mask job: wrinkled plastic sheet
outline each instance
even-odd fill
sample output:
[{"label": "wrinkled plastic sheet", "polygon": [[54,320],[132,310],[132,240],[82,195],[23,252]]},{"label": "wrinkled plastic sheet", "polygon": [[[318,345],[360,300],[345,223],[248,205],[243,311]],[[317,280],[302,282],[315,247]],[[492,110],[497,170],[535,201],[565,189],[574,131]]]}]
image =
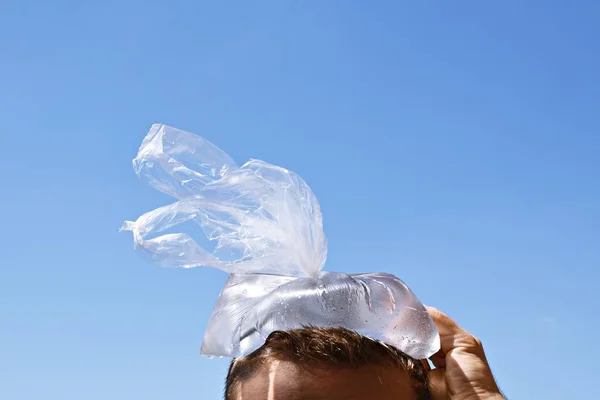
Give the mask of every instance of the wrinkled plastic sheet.
[{"label": "wrinkled plastic sheet", "polygon": [[[175,202],[144,214],[135,221],[126,221],[122,229],[133,232],[135,248],[143,257],[160,266],[179,267],[212,267],[228,272],[230,276],[215,306],[204,337],[202,353],[206,355],[237,357],[244,356],[261,346],[269,334],[277,330],[287,330],[309,325],[319,327],[344,327],[394,346],[414,358],[425,359],[439,350],[439,335],[427,311],[410,289],[397,276],[381,273],[351,275],[322,271],[328,253],[319,204],[309,185],[292,171],[257,160],[250,160],[240,167],[224,152],[203,138],[165,125],[152,125],[133,162],[135,173],[155,188],[175,198]],[[185,223],[197,224],[213,247],[196,242],[190,234],[183,232]],[[182,232],[169,232],[180,227]]]}]

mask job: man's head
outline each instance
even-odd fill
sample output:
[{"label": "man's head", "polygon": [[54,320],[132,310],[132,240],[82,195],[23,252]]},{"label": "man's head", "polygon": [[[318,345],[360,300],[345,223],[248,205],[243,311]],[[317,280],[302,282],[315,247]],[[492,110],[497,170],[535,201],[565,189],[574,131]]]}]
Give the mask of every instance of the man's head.
[{"label": "man's head", "polygon": [[271,334],[263,346],[246,357],[232,361],[226,381],[225,400],[429,400],[431,397],[428,386],[427,373],[422,363],[387,345],[342,328],[313,328],[309,327],[285,332],[278,331]]}]

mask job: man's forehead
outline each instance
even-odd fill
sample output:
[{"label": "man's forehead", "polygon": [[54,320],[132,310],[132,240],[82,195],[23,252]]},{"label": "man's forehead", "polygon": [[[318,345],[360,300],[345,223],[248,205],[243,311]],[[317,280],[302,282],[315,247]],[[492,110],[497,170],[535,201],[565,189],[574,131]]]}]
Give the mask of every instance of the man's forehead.
[{"label": "man's forehead", "polygon": [[362,400],[366,399],[377,400],[415,400],[415,393],[407,372],[394,368],[376,365],[370,365],[357,368],[340,367],[327,369],[309,366],[299,366],[287,361],[271,361],[260,369],[251,377],[239,383],[235,391],[237,400]]}]

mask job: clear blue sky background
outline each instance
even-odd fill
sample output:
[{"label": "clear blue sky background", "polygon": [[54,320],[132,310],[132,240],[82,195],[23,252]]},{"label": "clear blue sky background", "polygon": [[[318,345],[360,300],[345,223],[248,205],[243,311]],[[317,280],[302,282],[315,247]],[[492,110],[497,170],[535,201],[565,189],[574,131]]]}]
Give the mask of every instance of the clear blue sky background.
[{"label": "clear blue sky background", "polygon": [[330,247],[327,269],[350,272],[387,271],[402,277],[425,302],[445,310],[484,341],[499,382],[510,398],[555,400],[594,398],[597,394],[600,258],[600,80],[600,3],[592,1],[238,1],[5,1],[0,4],[0,114],[2,118],[0,179],[0,398],[10,400],[219,399],[227,361],[200,357],[200,342],[209,314],[226,276],[218,271],[162,269],[148,265],[133,252],[131,235],[117,232],[123,220],[172,201],[135,178],[130,162],[151,122],[165,123],[203,135],[242,162],[253,156],[292,169],[308,180],[321,201]]}]

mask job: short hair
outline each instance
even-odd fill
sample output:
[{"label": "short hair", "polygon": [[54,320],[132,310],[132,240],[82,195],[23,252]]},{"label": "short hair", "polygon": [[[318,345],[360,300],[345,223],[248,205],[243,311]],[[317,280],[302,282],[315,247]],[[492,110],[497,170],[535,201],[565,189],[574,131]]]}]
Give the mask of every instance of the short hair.
[{"label": "short hair", "polygon": [[427,372],[422,362],[407,355],[395,348],[382,342],[374,340],[344,328],[324,328],[306,327],[287,331],[276,331],[270,334],[263,346],[243,358],[235,359],[230,364],[225,384],[225,400],[232,400],[238,383],[247,379],[271,361],[285,361],[304,366],[316,366],[328,368],[339,367],[356,368],[367,365],[377,365],[388,366],[408,373],[418,400],[432,400]]}]

